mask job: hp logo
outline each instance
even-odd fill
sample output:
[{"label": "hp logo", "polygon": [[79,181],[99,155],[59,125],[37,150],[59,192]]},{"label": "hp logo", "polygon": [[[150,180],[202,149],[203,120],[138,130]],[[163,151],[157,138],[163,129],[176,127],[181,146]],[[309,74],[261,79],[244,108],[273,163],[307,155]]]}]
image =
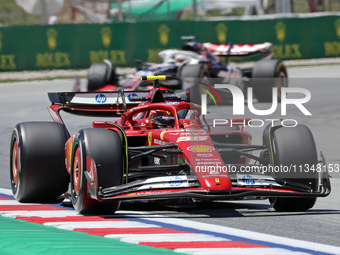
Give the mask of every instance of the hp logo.
[{"label": "hp logo", "polygon": [[103,94],[97,94],[95,98],[96,102],[101,104],[106,102],[107,100],[106,96]]},{"label": "hp logo", "polygon": [[180,177],[176,176],[172,178],[171,177],[169,184],[170,186],[175,187],[180,186],[182,183],[182,179]]}]

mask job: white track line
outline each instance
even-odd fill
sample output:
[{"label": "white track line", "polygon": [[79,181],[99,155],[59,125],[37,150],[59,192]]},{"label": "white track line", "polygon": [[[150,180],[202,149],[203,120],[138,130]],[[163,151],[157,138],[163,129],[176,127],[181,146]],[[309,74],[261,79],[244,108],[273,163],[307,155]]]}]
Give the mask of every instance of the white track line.
[{"label": "white track line", "polygon": [[122,216],[122,217],[126,216],[131,217],[135,217],[139,218],[145,216],[143,217],[154,218],[152,217],[161,218],[165,218],[168,216],[158,215],[153,214],[155,213],[149,212],[131,211],[119,210],[113,214],[115,215],[113,216]]},{"label": "white track line", "polygon": [[[110,238],[120,239],[121,241],[131,243],[135,243],[137,244],[141,242],[179,242],[202,241],[230,241],[230,240],[223,238],[216,237],[209,235],[202,234],[188,233],[185,233],[181,234],[111,234],[105,235],[105,237]],[[208,254],[210,253],[205,253]]]},{"label": "white track line", "polygon": [[[72,210],[60,210],[54,211],[46,210],[48,211],[0,211],[0,215],[4,216],[5,217],[10,217],[14,218],[19,217],[35,217],[33,216],[45,218],[56,217],[60,217],[75,216],[84,217],[77,212]],[[1,206],[0,209],[1,210]]]},{"label": "white track line", "polygon": [[136,222],[121,220],[123,221],[102,221],[74,222],[47,222],[42,225],[57,227],[55,228],[73,230],[79,228],[87,228],[85,229],[98,228],[102,229],[111,228],[160,228],[160,226],[151,224],[148,224]]},{"label": "white track line", "polygon": [[[26,205],[15,200],[0,200],[0,206],[3,205],[20,206],[24,206]],[[31,203],[28,205],[40,205],[42,204],[36,203]],[[1,206],[0,209],[1,211]]]},{"label": "white track line", "polygon": [[[142,226],[151,227],[149,226],[160,227],[154,223],[159,221],[160,225],[171,224],[181,227],[191,228],[194,231],[210,231],[212,235],[206,234],[195,233],[187,235],[192,235],[202,241],[207,241],[217,238],[221,238],[217,240],[226,240],[228,239],[213,236],[214,233],[218,233],[247,239],[254,240],[293,247],[334,254],[340,254],[340,247],[309,242],[282,237],[250,231],[226,227],[210,224],[187,220],[172,218],[166,218],[162,216],[153,215],[149,217],[149,212],[118,211],[115,215],[117,217],[123,217],[127,215],[134,218],[144,220],[144,223],[133,221],[123,221],[126,227],[129,223],[131,227]],[[66,210],[50,211],[0,211],[0,215],[14,218],[20,216],[31,217],[33,216],[47,218],[51,217],[82,216],[75,211],[64,209]],[[108,235],[105,237],[114,238],[118,238],[124,241],[138,243],[144,241],[155,241],[148,239],[154,235],[156,241],[156,237],[162,238],[162,235],[168,237],[173,235],[174,240],[183,241],[187,241],[189,240],[183,237],[184,233],[183,234],[147,234],[141,235],[135,234],[119,235]],[[50,226],[57,226],[60,228],[72,229],[77,228],[84,228],[84,222],[80,222],[74,225],[68,222],[64,224],[54,225],[57,224],[52,222]],[[204,251],[204,249],[176,249],[176,251],[184,251],[193,254],[211,254],[211,252]],[[245,249],[258,249],[256,251],[261,248],[244,248],[235,250],[235,251],[228,248],[220,248],[223,249],[228,249],[233,254],[240,254],[234,252],[238,251],[240,252]],[[105,222],[105,228],[112,226],[119,226],[119,222],[114,221],[110,223]],[[273,252],[277,254],[304,254],[298,252],[292,253],[284,249],[281,249],[281,253]],[[0,188],[0,193],[10,195],[12,191]],[[92,227],[101,228],[99,223],[97,222],[93,225],[90,224],[87,226]],[[216,249],[217,255],[220,250],[222,254],[226,254],[226,250]],[[162,241],[169,241],[169,238],[166,238]],[[260,252],[260,254],[269,254],[267,253]],[[269,248],[264,248],[267,252]],[[271,248],[272,249],[279,249],[281,248]],[[204,236],[204,239],[199,238]],[[250,254],[256,254],[251,252]]]},{"label": "white track line", "polygon": [[173,251],[177,252],[190,254],[197,255],[205,255],[209,254],[220,255],[225,255],[229,254],[236,255],[276,255],[306,255],[310,253],[295,252],[289,251],[285,249],[277,248],[203,248],[191,249],[183,248],[181,249],[176,249]]},{"label": "white track line", "polygon": [[12,195],[13,197],[13,194],[11,190],[9,189],[0,188],[0,193],[3,194],[8,195]]},{"label": "white track line", "polygon": [[328,253],[335,254],[340,254],[340,247],[315,243],[288,238],[265,234],[260,233],[246,230],[243,230],[210,224],[187,220],[178,219],[170,218],[154,218],[150,219],[145,217],[144,220],[156,221],[162,223],[166,223],[178,225],[178,226],[191,228],[199,230],[208,231],[216,233],[226,234],[235,236],[243,238],[247,238],[251,240],[255,240],[283,245],[311,250]]}]

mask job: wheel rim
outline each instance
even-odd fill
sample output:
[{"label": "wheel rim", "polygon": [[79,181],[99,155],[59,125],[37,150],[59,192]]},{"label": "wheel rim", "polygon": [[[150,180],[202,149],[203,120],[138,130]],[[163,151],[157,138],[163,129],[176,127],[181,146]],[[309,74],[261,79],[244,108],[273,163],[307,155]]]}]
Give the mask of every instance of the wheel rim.
[{"label": "wheel rim", "polygon": [[73,170],[73,187],[74,193],[77,197],[79,193],[80,180],[81,174],[80,176],[81,168],[81,164],[80,153],[79,146],[76,150],[74,157]]},{"label": "wheel rim", "polygon": [[13,145],[12,156],[12,181],[16,188],[18,181],[18,176],[19,162],[18,149],[18,145],[16,140],[15,140]]}]

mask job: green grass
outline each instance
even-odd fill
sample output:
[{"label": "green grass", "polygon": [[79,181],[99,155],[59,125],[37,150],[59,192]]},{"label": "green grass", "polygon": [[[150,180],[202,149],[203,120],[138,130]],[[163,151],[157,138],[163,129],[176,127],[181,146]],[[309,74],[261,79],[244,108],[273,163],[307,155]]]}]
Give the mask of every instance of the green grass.
[{"label": "green grass", "polygon": [[106,238],[74,231],[64,230],[48,226],[44,226],[36,223],[29,223],[24,221],[0,216],[0,250],[2,255],[14,255],[18,254],[25,255],[34,255],[38,254],[55,255],[109,255],[113,254],[118,255],[161,255],[184,254],[182,253],[176,253],[170,250],[162,249],[158,249],[146,246],[122,242],[116,239]]}]

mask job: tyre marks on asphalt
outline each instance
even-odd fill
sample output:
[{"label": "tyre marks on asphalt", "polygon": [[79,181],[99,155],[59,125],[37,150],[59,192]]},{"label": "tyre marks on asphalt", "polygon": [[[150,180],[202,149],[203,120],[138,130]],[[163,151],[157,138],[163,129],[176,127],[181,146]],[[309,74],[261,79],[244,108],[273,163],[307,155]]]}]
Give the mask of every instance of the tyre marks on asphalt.
[{"label": "tyre marks on asphalt", "polygon": [[[133,212],[119,212],[115,215],[103,216],[86,216],[80,215],[71,208],[53,205],[39,204],[25,204],[19,203],[9,196],[0,194],[0,215],[56,228],[70,230],[108,238],[118,239],[124,242],[132,243],[157,248],[163,248],[177,252],[199,255],[204,254],[277,254],[283,255],[322,254],[340,254],[340,248],[331,246],[315,244],[290,239],[291,244],[295,244],[290,246],[288,238],[285,244],[274,242],[277,237],[266,235],[268,239],[264,238],[258,240],[258,235],[264,235],[258,233],[211,225],[203,223],[193,222],[180,219],[151,217],[144,218],[145,214]],[[244,237],[244,233],[253,235]]]}]

